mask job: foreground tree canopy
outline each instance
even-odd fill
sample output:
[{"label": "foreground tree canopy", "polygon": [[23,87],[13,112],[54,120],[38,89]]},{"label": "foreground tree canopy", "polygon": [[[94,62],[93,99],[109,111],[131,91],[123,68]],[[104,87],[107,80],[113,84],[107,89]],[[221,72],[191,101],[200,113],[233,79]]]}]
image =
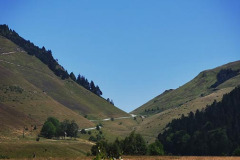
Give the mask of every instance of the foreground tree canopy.
[{"label": "foreground tree canopy", "polygon": [[224,95],[222,101],[217,103],[215,100],[212,105],[206,107],[206,109],[201,111],[197,110],[195,114],[191,111],[186,118],[183,114],[180,119],[176,119],[167,125],[168,129],[163,132],[163,134],[159,134],[158,139],[163,143],[165,151],[172,154],[177,155],[239,155],[240,139],[240,87],[238,87],[228,94]]},{"label": "foreground tree canopy", "polygon": [[78,132],[79,127],[78,126],[75,122],[75,121],[64,120],[63,122],[59,122],[59,120],[53,117],[49,117],[42,127],[40,135],[46,138],[61,137],[66,137],[64,136],[72,137],[76,137]]},{"label": "foreground tree canopy", "polygon": [[113,143],[109,143],[105,141],[99,141],[93,146],[91,150],[93,155],[96,155],[99,159],[109,157],[114,158],[118,158],[122,155],[147,155],[145,154],[154,155],[163,155],[164,153],[162,144],[158,141],[157,141],[154,143],[149,145],[149,147],[147,147],[146,143],[142,136],[139,134],[134,133],[136,132],[132,132],[131,134],[124,139],[123,140],[119,140],[118,137]]}]

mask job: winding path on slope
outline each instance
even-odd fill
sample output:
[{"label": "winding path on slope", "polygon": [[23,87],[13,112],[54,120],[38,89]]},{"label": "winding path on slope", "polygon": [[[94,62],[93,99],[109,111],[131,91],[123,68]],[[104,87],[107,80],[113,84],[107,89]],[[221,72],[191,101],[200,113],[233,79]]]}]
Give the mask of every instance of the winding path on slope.
[{"label": "winding path on slope", "polygon": [[[131,113],[129,117],[121,117],[113,118],[116,120],[124,119],[133,118],[137,116],[137,115],[132,114]],[[107,119],[97,120],[90,120],[88,121],[95,122],[108,121],[112,120],[110,119],[112,118],[105,118]],[[88,131],[92,130],[97,129],[97,127],[94,127],[90,128],[86,128],[83,130]],[[77,130],[80,132],[82,129]],[[102,126],[98,126],[101,128],[102,128]]]}]

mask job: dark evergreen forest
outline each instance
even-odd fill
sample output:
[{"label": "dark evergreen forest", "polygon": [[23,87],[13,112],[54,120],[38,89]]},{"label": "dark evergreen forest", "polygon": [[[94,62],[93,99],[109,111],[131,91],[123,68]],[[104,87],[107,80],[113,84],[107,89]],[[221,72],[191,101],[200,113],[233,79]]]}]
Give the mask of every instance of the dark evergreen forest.
[{"label": "dark evergreen forest", "polygon": [[197,110],[195,114],[191,112],[186,116],[182,115],[181,119],[176,119],[167,125],[166,129],[163,133],[159,134],[158,139],[163,143],[164,149],[168,154],[181,155],[232,155],[239,149],[240,143],[240,85],[228,94],[224,95],[222,101],[218,102],[214,101],[211,105],[206,107],[205,109],[201,111]]}]

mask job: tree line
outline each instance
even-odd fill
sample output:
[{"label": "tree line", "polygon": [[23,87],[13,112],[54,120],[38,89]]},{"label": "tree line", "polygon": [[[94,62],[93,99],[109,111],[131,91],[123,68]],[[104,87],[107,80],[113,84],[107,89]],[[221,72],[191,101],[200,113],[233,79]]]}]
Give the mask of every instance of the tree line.
[{"label": "tree line", "polygon": [[68,73],[58,62],[58,61],[53,58],[51,50],[46,50],[44,46],[41,48],[38,47],[28,40],[26,40],[20,36],[13,30],[9,29],[9,27],[8,26],[4,24],[5,25],[0,25],[0,35],[10,40],[22,48],[30,55],[35,56],[39,59],[45,64],[49,67],[49,69],[53,71],[55,75],[59,77],[64,80],[64,79],[68,79],[69,77],[80,85],[84,87],[86,89],[99,96],[103,95],[102,94],[102,92],[97,84],[96,86],[92,80],[89,84],[89,81],[85,77],[80,75],[76,78],[72,71],[69,75]]},{"label": "tree line", "polygon": [[133,131],[131,134],[124,139],[123,140],[119,140],[118,138],[112,143],[102,140],[103,141],[98,141],[91,149],[92,155],[96,155],[96,159],[113,158],[119,158],[123,155],[162,155],[164,154],[163,145],[158,140],[148,146],[143,138],[140,134],[137,134]]},{"label": "tree line", "polygon": [[166,130],[162,133],[159,134],[158,139],[163,143],[165,151],[169,154],[178,155],[231,155],[240,155],[240,102],[240,87],[236,87],[235,89],[228,94],[225,94],[220,102],[214,101],[212,104],[201,111],[197,110],[195,114],[191,112],[186,116],[182,115],[180,119],[175,119],[167,125]]},{"label": "tree line", "polygon": [[63,122],[59,122],[59,120],[53,117],[49,117],[45,122],[43,125],[42,130],[41,128],[40,136],[42,136],[46,138],[50,139],[54,137],[60,138],[61,137],[65,138],[66,137],[77,137],[78,133],[79,126],[75,123],[75,121],[64,120]]}]

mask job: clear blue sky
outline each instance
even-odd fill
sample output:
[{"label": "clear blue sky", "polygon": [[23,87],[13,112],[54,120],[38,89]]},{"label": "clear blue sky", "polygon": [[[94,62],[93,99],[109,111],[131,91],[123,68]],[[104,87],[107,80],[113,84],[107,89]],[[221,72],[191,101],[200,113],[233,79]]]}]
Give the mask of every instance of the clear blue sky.
[{"label": "clear blue sky", "polygon": [[130,111],[138,107],[167,89],[173,88],[177,88],[190,80],[203,70],[210,69],[223,64],[240,59],[240,0],[234,0],[117,0],[73,0],[69,1],[49,0],[32,1],[20,0],[0,0],[0,23],[8,25],[26,39],[30,40],[40,47],[44,46],[48,49],[51,49],[54,57],[58,59],[60,64],[64,66],[69,72],[72,71],[76,74],[80,73],[100,86],[103,92],[103,97],[110,97],[114,101],[116,106],[126,111]]}]

